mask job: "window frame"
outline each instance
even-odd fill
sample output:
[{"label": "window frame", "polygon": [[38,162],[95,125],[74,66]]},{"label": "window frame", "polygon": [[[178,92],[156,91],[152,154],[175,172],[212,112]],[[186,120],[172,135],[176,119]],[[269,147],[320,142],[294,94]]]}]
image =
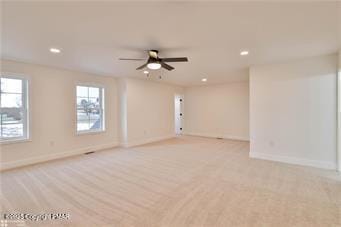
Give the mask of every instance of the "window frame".
[{"label": "window frame", "polygon": [[24,111],[23,122],[23,136],[6,138],[0,138],[0,144],[8,144],[13,143],[26,142],[31,141],[31,127],[30,102],[30,78],[29,76],[15,73],[5,72],[0,72],[0,78],[4,78],[21,80],[22,82],[22,105],[21,109]]},{"label": "window frame", "polygon": [[[106,132],[106,128],[105,107],[105,90],[106,90],[104,85],[92,83],[77,83],[74,88],[75,88],[75,134],[79,136],[80,135],[98,134]],[[78,86],[92,88],[98,88],[99,90],[100,106],[101,127],[100,129],[78,130],[78,113],[77,98],[78,100],[77,92],[77,88]]]}]

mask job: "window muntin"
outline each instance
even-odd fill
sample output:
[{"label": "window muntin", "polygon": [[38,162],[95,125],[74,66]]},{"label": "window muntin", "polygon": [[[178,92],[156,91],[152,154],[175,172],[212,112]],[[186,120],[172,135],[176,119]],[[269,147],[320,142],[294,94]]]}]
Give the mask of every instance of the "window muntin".
[{"label": "window muntin", "polygon": [[2,76],[1,74],[0,81],[0,141],[2,142],[7,141],[28,139],[29,134],[28,133],[28,81],[25,79],[9,76]]},{"label": "window muntin", "polygon": [[96,132],[103,131],[105,130],[104,121],[104,89],[100,87],[88,86],[77,86],[76,89],[77,95],[76,99],[77,103],[77,133]]}]

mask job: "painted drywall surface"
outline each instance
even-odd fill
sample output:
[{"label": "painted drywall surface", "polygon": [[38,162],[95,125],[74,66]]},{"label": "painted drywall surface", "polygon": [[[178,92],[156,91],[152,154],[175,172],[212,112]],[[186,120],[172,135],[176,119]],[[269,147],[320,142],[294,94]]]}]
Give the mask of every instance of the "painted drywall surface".
[{"label": "painted drywall surface", "polygon": [[121,78],[119,79],[118,80],[118,87],[119,107],[119,115],[118,119],[119,123],[119,137],[120,145],[124,145],[123,146],[127,143],[128,138],[127,137],[127,91],[126,80],[122,78]]},{"label": "painted drywall surface", "polygon": [[338,28],[337,27],[338,31],[338,36],[339,48],[341,48],[341,3],[339,0],[338,5],[338,16],[337,21],[338,19],[337,23],[338,22],[337,24]]},{"label": "painted drywall surface", "polygon": [[127,111],[127,140],[125,145],[129,146],[171,137],[175,135],[174,126],[175,126],[174,119],[174,98],[176,93],[180,93],[184,90],[180,87],[145,80],[133,79],[126,79]]},{"label": "painted drywall surface", "polygon": [[248,82],[244,82],[240,83],[231,83],[220,85],[212,85],[186,88],[185,93],[185,125],[184,130],[186,134],[226,138],[248,140],[249,138],[249,89]]},{"label": "painted drywall surface", "polygon": [[[341,49],[338,54],[339,61],[338,64],[338,96],[337,94],[338,100],[338,131],[337,129],[338,135],[338,141],[337,146],[338,144],[337,153],[337,163],[338,171],[341,172]],[[340,12],[341,14],[341,2],[340,4]],[[340,19],[341,19],[341,15],[340,14]],[[340,23],[341,25],[341,22]],[[341,29],[340,30],[341,32]]]},{"label": "painted drywall surface", "polygon": [[[30,111],[31,121],[30,123],[31,141],[9,144],[1,144],[1,163],[5,166],[14,162],[25,164],[25,160],[34,162],[38,160],[44,160],[52,157],[67,156],[68,152],[73,154],[85,150],[107,147],[118,143],[117,122],[118,111],[117,96],[117,86],[116,79],[109,77],[97,76],[84,73],[75,72],[36,65],[3,60],[1,62],[2,68],[2,72],[6,72],[25,75],[29,77],[30,91]],[[96,134],[76,135],[76,92],[75,88],[78,83],[85,84],[96,84],[105,86],[105,112],[106,128],[105,132]]]},{"label": "painted drywall surface", "polygon": [[251,147],[250,156],[255,157],[320,167],[325,168],[335,168],[336,160],[336,87],[337,55],[328,55],[319,57],[309,58],[288,63],[251,67],[250,72],[250,133]]}]

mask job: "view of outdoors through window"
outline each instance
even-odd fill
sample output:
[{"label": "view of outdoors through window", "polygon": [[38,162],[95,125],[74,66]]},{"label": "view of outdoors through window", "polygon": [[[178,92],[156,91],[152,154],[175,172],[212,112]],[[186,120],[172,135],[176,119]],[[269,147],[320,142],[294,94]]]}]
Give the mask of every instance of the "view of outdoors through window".
[{"label": "view of outdoors through window", "polygon": [[103,130],[103,103],[102,105],[103,88],[93,87],[81,86],[77,86],[77,131],[99,131]]},{"label": "view of outdoors through window", "polygon": [[16,79],[1,77],[0,80],[1,87],[0,96],[0,103],[1,107],[0,114],[0,137],[2,140],[14,138],[20,138],[25,136],[25,132],[26,116],[25,100],[26,94],[24,94],[25,88],[24,90],[25,80],[20,79]]}]

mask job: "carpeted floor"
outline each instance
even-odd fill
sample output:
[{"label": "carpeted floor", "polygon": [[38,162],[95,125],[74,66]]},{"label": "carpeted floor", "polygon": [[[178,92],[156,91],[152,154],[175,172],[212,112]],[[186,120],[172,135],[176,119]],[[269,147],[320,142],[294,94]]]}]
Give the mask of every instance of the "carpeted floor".
[{"label": "carpeted floor", "polygon": [[190,226],[194,227],[205,226],[317,226],[341,226],[341,180],[336,172],[248,158],[249,144],[245,142],[194,137],[179,137],[165,141],[127,149],[119,148],[22,168],[1,173],[1,182],[2,192],[1,199],[2,213],[20,213],[33,214],[66,213],[70,215],[69,220],[54,220],[17,222],[7,221],[8,226],[16,226],[22,224],[29,226],[131,226],[141,227],[146,226],[157,227],[161,226],[174,227]]}]

